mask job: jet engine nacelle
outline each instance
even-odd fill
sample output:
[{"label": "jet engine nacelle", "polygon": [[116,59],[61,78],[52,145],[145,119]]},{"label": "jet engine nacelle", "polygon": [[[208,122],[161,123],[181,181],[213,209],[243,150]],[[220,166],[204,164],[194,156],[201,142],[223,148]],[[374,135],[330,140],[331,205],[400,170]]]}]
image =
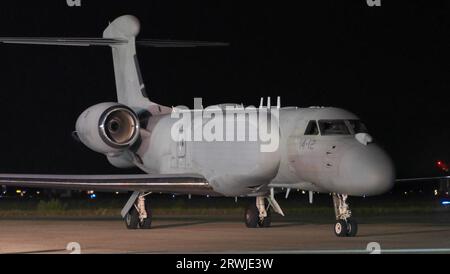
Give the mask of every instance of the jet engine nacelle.
[{"label": "jet engine nacelle", "polygon": [[76,130],[78,137],[82,143],[94,151],[111,156],[119,154],[134,144],[139,139],[139,119],[132,109],[124,105],[117,103],[110,102],[106,103],[101,103],[93,106],[84,111],[78,118],[76,124]]}]

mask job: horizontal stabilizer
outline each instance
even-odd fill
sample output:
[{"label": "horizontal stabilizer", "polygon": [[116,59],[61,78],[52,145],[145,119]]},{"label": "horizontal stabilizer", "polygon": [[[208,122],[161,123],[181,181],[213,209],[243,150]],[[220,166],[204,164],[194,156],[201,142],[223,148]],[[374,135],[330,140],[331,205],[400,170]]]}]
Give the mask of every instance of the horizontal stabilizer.
[{"label": "horizontal stabilizer", "polygon": [[11,44],[24,44],[47,45],[51,45],[74,46],[107,46],[125,44],[127,43],[127,40],[116,39],[98,38],[59,38],[41,37],[37,38],[29,37],[30,38],[24,37],[0,37],[0,43]]},{"label": "horizontal stabilizer", "polygon": [[421,181],[432,181],[443,180],[447,179],[450,180],[450,176],[443,176],[441,177],[430,177],[416,178],[398,179],[394,180],[397,182],[404,182]]},{"label": "horizontal stabilizer", "polygon": [[145,39],[143,40],[139,40],[135,43],[139,46],[158,47],[168,48],[175,47],[215,47],[226,46],[230,45],[228,43],[218,42],[195,41],[187,41],[167,40],[149,39]]},{"label": "horizontal stabilizer", "polygon": [[[47,37],[0,37],[0,43],[11,44],[23,44],[46,45],[73,46],[108,46],[123,45],[128,43],[128,40],[124,39],[98,38],[69,38]],[[195,41],[160,40],[158,39],[145,39],[136,41],[136,45],[150,47],[168,48],[189,47],[207,47],[228,46],[228,43],[217,42]]]}]

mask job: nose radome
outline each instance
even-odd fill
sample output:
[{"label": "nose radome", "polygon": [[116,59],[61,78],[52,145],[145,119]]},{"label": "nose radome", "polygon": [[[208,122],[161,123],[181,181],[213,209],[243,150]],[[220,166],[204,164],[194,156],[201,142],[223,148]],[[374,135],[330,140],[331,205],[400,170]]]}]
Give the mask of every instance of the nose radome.
[{"label": "nose radome", "polygon": [[346,151],[343,155],[340,161],[338,178],[340,186],[346,189],[349,195],[362,196],[366,195],[368,196],[382,194],[390,190],[393,186],[395,178],[395,172],[392,160],[390,158],[381,148],[374,144],[370,144],[366,146],[358,144]]}]

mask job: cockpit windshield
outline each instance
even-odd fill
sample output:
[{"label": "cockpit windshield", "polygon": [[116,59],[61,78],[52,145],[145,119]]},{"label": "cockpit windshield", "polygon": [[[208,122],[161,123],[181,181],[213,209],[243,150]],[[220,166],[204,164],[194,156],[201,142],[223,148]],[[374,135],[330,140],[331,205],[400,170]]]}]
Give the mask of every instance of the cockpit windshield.
[{"label": "cockpit windshield", "polygon": [[345,120],[320,120],[318,121],[321,135],[325,136],[326,135],[350,135],[350,132],[345,122]]},{"label": "cockpit windshield", "polygon": [[368,133],[368,131],[364,123],[363,123],[359,120],[348,120],[349,125],[354,134],[363,133]]},{"label": "cockpit windshield", "polygon": [[355,135],[361,133],[369,133],[364,123],[357,119],[347,120],[344,119],[340,120],[336,119],[334,120],[317,120],[319,121],[311,120],[309,121],[306,127],[304,135],[319,135],[319,128],[320,130],[320,135],[324,136],[331,135]]}]

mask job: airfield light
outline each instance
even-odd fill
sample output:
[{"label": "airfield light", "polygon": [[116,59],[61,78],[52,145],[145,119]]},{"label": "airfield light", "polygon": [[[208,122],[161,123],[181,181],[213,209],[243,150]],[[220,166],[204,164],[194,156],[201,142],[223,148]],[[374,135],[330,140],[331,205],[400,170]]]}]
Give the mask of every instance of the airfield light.
[{"label": "airfield light", "polygon": [[96,198],[96,194],[94,193],[93,192],[90,196],[91,199],[95,199]]},{"label": "airfield light", "polygon": [[23,192],[19,189],[17,189],[16,192],[17,194],[21,194]]},{"label": "airfield light", "polygon": [[440,161],[440,160],[436,162],[437,167],[443,171],[446,172],[450,171],[449,170],[449,169],[447,165],[444,161]]},{"label": "airfield light", "polygon": [[440,203],[445,206],[446,206],[450,205],[450,201],[446,200],[445,200]]}]

